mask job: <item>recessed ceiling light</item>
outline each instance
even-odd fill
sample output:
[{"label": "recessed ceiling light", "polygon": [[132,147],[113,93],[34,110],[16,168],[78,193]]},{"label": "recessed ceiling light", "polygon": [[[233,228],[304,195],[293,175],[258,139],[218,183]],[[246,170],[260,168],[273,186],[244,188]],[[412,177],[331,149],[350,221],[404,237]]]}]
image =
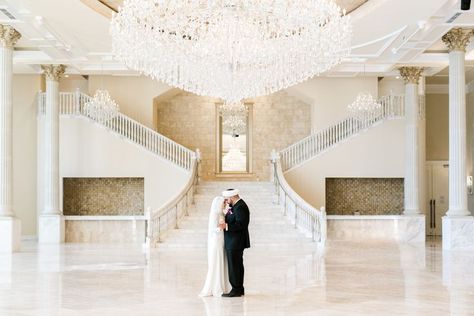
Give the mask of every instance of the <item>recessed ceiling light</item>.
[{"label": "recessed ceiling light", "polygon": [[400,79],[400,76],[396,76],[396,79]]}]

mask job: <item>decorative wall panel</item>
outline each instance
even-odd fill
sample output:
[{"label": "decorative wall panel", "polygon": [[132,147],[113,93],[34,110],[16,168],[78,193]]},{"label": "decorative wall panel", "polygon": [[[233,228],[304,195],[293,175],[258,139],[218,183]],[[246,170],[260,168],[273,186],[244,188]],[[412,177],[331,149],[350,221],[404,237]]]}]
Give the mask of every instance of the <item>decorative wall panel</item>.
[{"label": "decorative wall panel", "polygon": [[63,209],[64,215],[144,215],[144,178],[63,178]]},{"label": "decorative wall panel", "polygon": [[326,210],[328,215],[353,215],[357,213],[361,215],[399,215],[403,212],[404,200],[404,179],[400,178],[326,178]]}]

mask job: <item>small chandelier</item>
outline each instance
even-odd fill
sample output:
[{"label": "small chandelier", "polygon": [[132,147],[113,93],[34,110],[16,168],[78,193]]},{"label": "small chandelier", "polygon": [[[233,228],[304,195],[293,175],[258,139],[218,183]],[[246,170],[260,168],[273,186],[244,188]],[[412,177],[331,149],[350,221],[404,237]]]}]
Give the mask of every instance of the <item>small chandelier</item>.
[{"label": "small chandelier", "polygon": [[362,92],[358,94],[358,95],[355,101],[351,103],[348,107],[349,111],[354,118],[360,119],[364,119],[369,117],[372,118],[376,117],[381,114],[381,104],[376,101],[370,93],[366,92]]},{"label": "small chandelier", "polygon": [[109,92],[106,90],[97,89],[95,93],[93,98],[89,102],[85,103],[84,107],[84,111],[87,116],[97,121],[104,121],[115,117],[119,111],[119,107],[116,103],[110,96]]},{"label": "small chandelier", "polygon": [[117,58],[130,68],[175,87],[197,94],[220,98],[233,102],[278,91],[301,82],[330,69],[341,62],[349,54],[352,31],[350,19],[340,7],[332,0],[180,0],[167,1],[159,0],[125,0],[111,22],[111,29],[113,52]]}]

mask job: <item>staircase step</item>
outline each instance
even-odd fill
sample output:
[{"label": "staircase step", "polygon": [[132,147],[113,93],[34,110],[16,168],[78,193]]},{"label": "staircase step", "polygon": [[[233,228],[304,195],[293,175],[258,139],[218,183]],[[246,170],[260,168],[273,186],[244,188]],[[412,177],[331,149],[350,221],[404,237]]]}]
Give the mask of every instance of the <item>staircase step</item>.
[{"label": "staircase step", "polygon": [[181,248],[192,249],[205,249],[207,246],[209,209],[214,197],[220,195],[225,188],[240,188],[241,196],[249,206],[250,212],[250,221],[249,230],[252,249],[279,249],[286,247],[294,249],[304,247],[314,249],[315,243],[292,225],[289,217],[283,215],[283,206],[274,203],[274,187],[272,183],[268,182],[201,182],[198,186],[197,193],[194,198],[194,202],[189,212],[189,216],[185,216],[179,224],[179,229],[168,231],[157,246],[161,249],[177,249]]}]

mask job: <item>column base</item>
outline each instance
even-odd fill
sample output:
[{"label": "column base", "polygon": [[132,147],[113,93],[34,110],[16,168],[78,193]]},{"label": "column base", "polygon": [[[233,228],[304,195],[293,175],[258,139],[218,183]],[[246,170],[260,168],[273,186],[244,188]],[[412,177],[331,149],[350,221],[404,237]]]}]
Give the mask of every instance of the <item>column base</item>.
[{"label": "column base", "polygon": [[416,214],[418,215],[407,215],[401,216],[397,226],[397,234],[398,234],[397,238],[400,242],[411,243],[424,243],[426,235],[425,230],[425,215]]},{"label": "column base", "polygon": [[65,242],[65,218],[61,215],[41,215],[39,218],[39,243],[50,244],[57,244]]},{"label": "column base", "polygon": [[470,250],[474,249],[474,217],[470,216],[443,216],[442,219],[442,242],[443,250]]},{"label": "column base", "polygon": [[6,253],[11,252],[19,251],[20,247],[21,237],[21,223],[19,219],[12,217],[0,217],[0,252]]}]

